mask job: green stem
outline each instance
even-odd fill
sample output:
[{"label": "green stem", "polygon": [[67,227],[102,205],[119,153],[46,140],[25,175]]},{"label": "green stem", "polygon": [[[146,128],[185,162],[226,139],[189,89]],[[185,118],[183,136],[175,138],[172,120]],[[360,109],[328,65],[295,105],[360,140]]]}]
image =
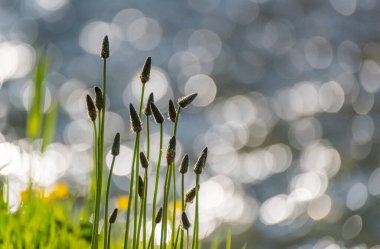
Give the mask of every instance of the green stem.
[{"label": "green stem", "polygon": [[[127,214],[126,229],[124,239],[124,244],[123,249],[127,249],[128,245],[129,235],[130,212],[131,208],[131,203],[133,198],[133,194],[132,190],[133,190],[134,171],[134,167],[136,159],[136,157],[138,162],[139,153],[139,143],[140,133],[137,133],[134,145],[134,150],[132,166],[131,178],[130,187],[130,194],[129,198]],[[145,89],[145,84],[143,84],[140,98],[139,115],[140,117],[141,115]],[[137,197],[138,186],[135,190],[135,200],[137,199],[136,195]],[[136,171],[138,174],[138,163],[136,165]],[[137,173],[136,184],[138,184],[138,175]],[[135,204],[135,211],[137,206],[137,205],[137,201]],[[134,229],[134,233],[135,235],[135,231]],[[135,219],[134,222],[135,224]]]},{"label": "green stem", "polygon": [[145,169],[144,180],[144,184],[145,184],[144,188],[144,192],[143,205],[144,205],[143,210],[143,244],[143,249],[146,249],[146,212],[147,198],[148,180],[148,171],[149,170]]},{"label": "green stem", "polygon": [[[107,241],[107,245],[106,243],[104,248],[110,249],[111,234],[112,229],[110,228],[112,228],[112,224],[110,224],[108,232]],[[104,222],[107,223],[107,220]]]},{"label": "green stem", "polygon": [[186,232],[186,238],[187,236],[186,241],[186,249],[190,248],[189,247],[189,228]]},{"label": "green stem", "polygon": [[129,198],[127,210],[126,227],[124,239],[124,244],[123,248],[126,249],[127,249],[129,240],[129,227],[130,221],[131,205],[133,198],[133,192],[134,178],[134,174],[135,162],[136,158],[137,144],[139,133],[136,136],[134,146],[134,151],[132,163],[131,168],[132,168],[131,173],[131,178],[129,192]]},{"label": "green stem", "polygon": [[168,201],[170,188],[171,176],[172,171],[171,168],[173,164],[167,166],[167,170],[165,182],[164,193],[163,215],[162,225],[161,236],[161,247],[164,249],[166,249],[167,227],[167,221],[168,205]]},{"label": "green stem", "polygon": [[135,180],[134,200],[134,204],[135,206],[134,210],[133,231],[133,247],[131,248],[137,248],[135,247],[136,243],[137,228],[138,214],[138,188],[139,180],[138,182],[139,174],[139,144],[140,132],[138,132],[137,135],[138,138],[137,143],[136,153]]},{"label": "green stem", "polygon": [[143,205],[144,200],[141,200],[140,207],[140,209],[138,221],[137,234],[136,239],[137,237],[137,247],[135,248],[138,248],[140,235],[141,223],[142,223]]},{"label": "green stem", "polygon": [[[144,191],[141,203],[140,210],[139,220],[137,234],[137,239],[139,242],[140,234],[141,224],[143,217],[145,222],[146,222],[146,218],[144,212],[145,209],[146,211],[146,205],[147,181],[147,169],[145,169],[144,176]],[[143,224],[143,245],[144,249],[146,247],[145,243],[146,231],[145,233],[146,226],[147,225]]]},{"label": "green stem", "polygon": [[155,221],[156,211],[156,205],[158,188],[160,171],[162,155],[163,139],[163,125],[161,122],[160,127],[160,138],[159,153],[156,171],[155,184],[154,194],[153,198],[153,202],[152,221],[152,230],[151,234],[152,244],[152,249],[154,246],[155,227],[156,225]]},{"label": "green stem", "polygon": [[174,248],[174,241],[175,229],[176,213],[176,199],[177,201],[176,194],[176,172],[174,164],[176,164],[173,162],[172,168],[173,184],[173,200],[174,206],[173,204],[172,222],[172,236],[171,234],[172,247],[170,248]]},{"label": "green stem", "polygon": [[[107,242],[108,238],[107,234],[108,232],[108,212],[109,200],[110,184],[111,182],[114,165],[115,160],[116,156],[113,156],[109,174],[107,182],[106,193],[105,209],[104,220],[105,227],[104,228],[104,233],[105,231],[104,238],[104,248],[106,248],[108,244]],[[110,227],[111,229],[111,226]]]},{"label": "green stem", "polygon": [[180,229],[180,225],[178,225],[177,231],[175,239],[174,247],[172,248],[177,248],[177,246],[179,235],[180,230],[183,230],[181,229]]},{"label": "green stem", "polygon": [[[185,208],[184,197],[185,193],[184,188],[184,174],[181,174],[181,211],[184,212],[185,212]],[[181,230],[180,241],[180,247],[181,249],[183,248],[183,244],[184,232],[185,231]]]},{"label": "green stem", "polygon": [[199,223],[199,210],[198,195],[199,189],[198,189],[200,178],[200,174],[197,174],[196,177],[196,194],[195,211],[194,227],[193,234],[193,239],[192,248],[195,249],[193,248],[197,249],[198,247],[198,241]]},{"label": "green stem", "polygon": [[92,238],[95,239],[94,248],[95,249],[99,248],[98,247],[98,232],[99,222],[100,208],[101,196],[103,176],[103,168],[104,162],[103,162],[104,140],[104,128],[105,118],[106,96],[106,60],[104,57],[103,62],[103,104],[102,113],[100,119],[101,117],[101,125],[99,128],[99,134],[98,157],[99,157],[98,164],[98,170],[97,189],[96,202],[95,223],[94,221],[95,229],[95,237]]},{"label": "green stem", "polygon": [[142,90],[140,100],[139,113],[139,117],[141,117],[142,110],[143,104],[144,95],[145,89],[145,84],[141,84],[144,86],[142,86]]},{"label": "green stem", "polygon": [[[175,225],[176,217],[176,207],[177,197],[176,184],[176,180],[175,161],[173,161],[172,169],[173,179],[173,200],[174,204],[172,216],[172,236],[171,234],[172,248],[174,247],[173,241],[175,233],[174,229]],[[173,135],[176,136],[178,123],[179,118],[181,110],[181,108],[179,105],[176,115],[173,130]]]}]

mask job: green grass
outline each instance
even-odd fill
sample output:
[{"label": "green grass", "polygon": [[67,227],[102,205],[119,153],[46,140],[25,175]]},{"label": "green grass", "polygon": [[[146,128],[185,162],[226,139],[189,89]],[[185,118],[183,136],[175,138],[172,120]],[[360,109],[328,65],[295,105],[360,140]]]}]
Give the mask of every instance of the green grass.
[{"label": "green grass", "polygon": [[[104,126],[106,117],[105,104],[107,88],[107,61],[109,57],[109,48],[108,37],[104,38],[101,53],[103,80],[102,87],[95,90],[95,97],[87,96],[87,101],[89,120],[88,126],[93,128],[93,169],[92,180],[86,196],[79,197],[69,193],[67,185],[57,185],[57,191],[47,196],[43,189],[34,189],[31,181],[29,189],[23,194],[22,203],[15,213],[10,213],[6,196],[8,178],[0,175],[0,248],[110,248],[152,249],[159,247],[165,249],[189,248],[198,249],[202,247],[199,237],[199,187],[194,187],[195,204],[187,202],[185,196],[185,174],[192,174],[197,186],[201,185],[200,176],[206,164],[207,148],[202,151],[194,167],[194,172],[188,171],[186,162],[186,171],[177,172],[176,159],[184,156],[176,154],[176,137],[180,130],[180,116],[196,97],[197,93],[179,98],[177,108],[171,101],[170,122],[165,123],[160,110],[154,103],[153,92],[148,102],[144,103],[145,84],[149,84],[150,77],[151,57],[146,60],[141,73],[141,95],[137,111],[130,105],[131,130],[135,137],[134,152],[130,162],[123,162],[131,168],[131,178],[128,195],[129,199],[127,210],[117,218],[117,210],[114,210],[112,218],[109,209],[109,198],[113,192],[111,183],[113,166],[119,154],[120,138],[131,134],[116,134],[112,149],[112,165],[109,174],[104,170],[106,149],[104,138],[106,130]],[[59,104],[54,101],[45,115],[42,111],[44,93],[46,89],[44,82],[47,70],[48,58],[42,56],[37,63],[33,88],[33,96],[27,118],[26,133],[30,140],[42,139],[41,154],[53,140]],[[158,161],[156,165],[149,164],[151,147],[150,142],[150,116],[154,117],[155,122],[160,131],[160,136]],[[164,183],[159,183],[163,150],[166,146],[166,178]],[[147,214],[146,209],[148,187],[154,189],[152,214]],[[161,219],[156,218],[159,207],[157,202],[159,186],[164,186]],[[164,126],[169,126],[172,130],[172,138],[168,145],[163,145],[163,134]],[[186,213],[188,205],[195,205],[194,220],[188,222]],[[162,223],[161,236],[160,241],[154,241],[156,225]],[[147,167],[152,167],[156,177],[150,182],[148,178]],[[140,141],[145,134],[148,142],[146,149],[141,147]],[[231,248],[231,234],[229,231],[226,241],[226,249]],[[178,194],[176,187],[176,180],[181,181],[181,189]],[[147,221],[153,219],[151,230],[147,229]],[[181,200],[181,209],[176,209],[177,199]],[[189,239],[189,231],[193,225],[193,237]],[[169,225],[172,230],[171,235],[166,232]],[[146,161],[141,157],[140,152],[146,155]],[[140,133],[144,126],[148,130],[144,133]],[[139,184],[139,177],[143,178],[143,185]],[[174,202],[173,209],[169,209],[170,202]],[[104,225],[100,225],[101,217],[104,217]],[[214,242],[213,248],[217,248],[219,244]],[[139,174],[142,165],[143,177]],[[177,215],[183,219],[176,219]]]}]

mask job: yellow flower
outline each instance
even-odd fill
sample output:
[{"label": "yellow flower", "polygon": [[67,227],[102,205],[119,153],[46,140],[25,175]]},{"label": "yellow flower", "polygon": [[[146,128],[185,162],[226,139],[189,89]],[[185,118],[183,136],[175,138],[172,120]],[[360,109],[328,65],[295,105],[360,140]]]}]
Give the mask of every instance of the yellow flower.
[{"label": "yellow flower", "polygon": [[120,195],[115,198],[115,205],[120,211],[125,210],[127,210],[129,201],[129,196],[127,195]]},{"label": "yellow flower", "polygon": [[54,187],[53,191],[47,196],[47,199],[51,198],[52,199],[65,199],[69,196],[69,192],[70,192],[69,188],[66,183],[62,182],[58,182]]},{"label": "yellow flower", "polygon": [[[176,212],[181,212],[181,201],[182,200],[178,199],[176,201]],[[174,207],[174,200],[170,201],[172,202],[169,202],[169,206],[168,207],[169,211],[172,211]]]}]

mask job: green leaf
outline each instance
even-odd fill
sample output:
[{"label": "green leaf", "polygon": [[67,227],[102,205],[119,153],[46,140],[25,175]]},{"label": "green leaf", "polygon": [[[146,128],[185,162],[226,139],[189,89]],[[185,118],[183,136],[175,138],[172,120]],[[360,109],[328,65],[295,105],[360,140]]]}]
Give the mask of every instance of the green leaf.
[{"label": "green leaf", "polygon": [[247,247],[247,243],[245,243],[242,248],[242,249],[246,249]]},{"label": "green leaf", "polygon": [[226,249],[231,249],[231,229],[229,229],[227,234],[226,241]]},{"label": "green leaf", "polygon": [[38,138],[42,123],[43,116],[42,113],[44,93],[44,80],[46,76],[47,62],[48,61],[47,56],[41,56],[37,63],[34,80],[33,83],[33,87],[31,93],[31,97],[32,95],[31,101],[30,108],[28,113],[26,131],[28,137],[33,140]]},{"label": "green leaf", "polygon": [[42,152],[44,152],[46,148],[52,141],[54,137],[56,125],[58,110],[58,102],[54,101],[49,108],[48,112],[46,114],[44,125],[42,132],[42,149],[41,147]]}]

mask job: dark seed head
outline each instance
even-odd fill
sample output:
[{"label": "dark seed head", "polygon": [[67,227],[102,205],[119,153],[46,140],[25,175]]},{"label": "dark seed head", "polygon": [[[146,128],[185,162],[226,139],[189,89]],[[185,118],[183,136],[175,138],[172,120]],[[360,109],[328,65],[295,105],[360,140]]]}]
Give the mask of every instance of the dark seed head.
[{"label": "dark seed head", "polygon": [[208,149],[207,147],[203,149],[200,156],[199,157],[194,167],[194,172],[197,174],[201,174],[203,169],[204,169],[206,162]]},{"label": "dark seed head", "polygon": [[142,129],[142,124],[140,119],[135,109],[131,103],[130,105],[130,117],[131,131],[136,132],[140,132]]},{"label": "dark seed head", "polygon": [[179,107],[185,108],[196,98],[198,94],[196,93],[192,93],[194,94],[190,94],[186,96],[182,97],[179,99],[178,100],[178,104],[181,106]]},{"label": "dark seed head", "polygon": [[142,83],[144,84],[149,81],[150,77],[151,65],[151,57],[148,57],[146,60],[141,73],[140,78]]},{"label": "dark seed head", "polygon": [[98,110],[100,111],[103,107],[103,96],[101,88],[100,88],[96,86],[95,89],[95,104]]},{"label": "dark seed head", "polygon": [[120,133],[117,133],[114,138],[114,139],[111,152],[112,155],[115,156],[119,155],[120,149]]},{"label": "dark seed head", "polygon": [[109,219],[109,223],[111,224],[115,223],[117,217],[118,211],[118,210],[119,209],[115,208],[112,213]]},{"label": "dark seed head", "polygon": [[181,174],[185,174],[188,170],[188,164],[189,158],[187,154],[183,157],[183,158],[179,168],[179,170]]},{"label": "dark seed head", "polygon": [[152,92],[151,94],[150,94],[145,107],[144,112],[145,115],[148,116],[152,115],[151,104],[152,103],[154,102],[154,96]]},{"label": "dark seed head", "polygon": [[149,163],[144,153],[142,152],[140,152],[140,161],[143,168],[148,168]]},{"label": "dark seed head", "polygon": [[156,123],[161,124],[164,122],[164,118],[163,116],[155,104],[153,102],[150,104],[152,113],[154,117]]},{"label": "dark seed head", "polygon": [[[185,193],[185,202],[188,203],[192,203],[196,195],[196,187],[193,187],[193,188],[189,190],[189,191]],[[198,191],[199,189],[199,184],[198,186]]]},{"label": "dark seed head", "polygon": [[169,165],[174,161],[176,152],[176,139],[174,135],[170,140],[168,146],[166,153],[167,165]]},{"label": "dark seed head", "polygon": [[189,229],[191,225],[189,220],[185,212],[182,212],[181,221],[182,228],[185,230],[188,230]]},{"label": "dark seed head", "polygon": [[168,116],[169,120],[173,122],[174,124],[176,117],[176,109],[172,100],[169,100]]},{"label": "dark seed head", "polygon": [[157,224],[161,222],[163,210],[161,206],[157,213],[155,219],[155,223]]},{"label": "dark seed head", "polygon": [[144,182],[141,176],[139,176],[138,185],[138,194],[140,198],[143,198],[144,192]]},{"label": "dark seed head", "polygon": [[97,110],[96,110],[94,102],[92,98],[91,98],[88,94],[86,98],[88,113],[88,115],[92,122],[93,120],[93,123],[96,119],[97,115]]},{"label": "dark seed head", "polygon": [[107,59],[110,55],[109,44],[108,36],[105,36],[103,40],[101,51],[101,56],[103,59]]}]

